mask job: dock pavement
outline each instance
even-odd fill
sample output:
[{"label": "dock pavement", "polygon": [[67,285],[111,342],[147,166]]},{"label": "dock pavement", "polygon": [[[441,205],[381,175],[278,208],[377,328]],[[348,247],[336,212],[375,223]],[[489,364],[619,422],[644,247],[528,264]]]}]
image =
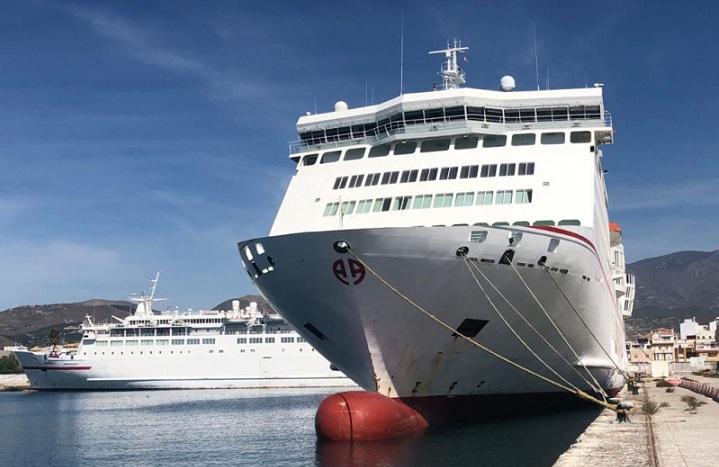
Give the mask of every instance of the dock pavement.
[{"label": "dock pavement", "polygon": [[[568,450],[558,458],[554,467],[616,467],[620,466],[687,467],[713,467],[718,465],[719,453],[719,403],[709,398],[677,386],[673,392],[667,392],[667,387],[656,387],[656,382],[648,378],[643,384],[639,395],[631,395],[625,389],[619,397],[633,402],[635,407],[630,416],[631,423],[617,423],[615,412],[605,409]],[[661,406],[655,414],[642,413],[642,405],[647,399]],[[693,410],[682,400],[682,396],[694,396],[697,401],[706,403]],[[703,378],[692,375],[686,376],[719,387],[719,378]]]},{"label": "dock pavement", "polygon": [[0,391],[18,390],[22,390],[29,389],[29,382],[25,374],[0,374]]}]

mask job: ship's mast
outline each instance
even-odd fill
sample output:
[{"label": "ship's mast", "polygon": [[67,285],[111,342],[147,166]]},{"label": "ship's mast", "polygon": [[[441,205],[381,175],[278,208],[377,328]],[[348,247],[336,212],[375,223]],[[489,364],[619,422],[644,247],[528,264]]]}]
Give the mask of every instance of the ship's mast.
[{"label": "ship's mast", "polygon": [[436,54],[445,53],[446,62],[442,66],[441,71],[437,74],[442,77],[442,86],[444,90],[458,88],[465,83],[465,73],[458,64],[457,59],[458,53],[463,53],[470,48],[466,47],[462,47],[461,42],[455,39],[452,47],[448,42],[446,49],[431,51],[428,54]]},{"label": "ship's mast", "polygon": [[130,301],[138,303],[134,315],[144,317],[153,315],[152,307],[152,303],[167,300],[163,298],[155,298],[155,293],[159,280],[160,272],[157,272],[155,278],[150,281],[151,282],[150,293],[141,292],[130,296]]}]

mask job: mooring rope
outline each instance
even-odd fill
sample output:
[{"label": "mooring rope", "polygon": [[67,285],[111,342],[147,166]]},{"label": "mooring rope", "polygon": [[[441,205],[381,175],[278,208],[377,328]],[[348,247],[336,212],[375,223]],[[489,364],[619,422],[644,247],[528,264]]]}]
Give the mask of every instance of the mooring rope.
[{"label": "mooring rope", "polygon": [[466,336],[453,327],[426,310],[391,284],[381,276],[354,252],[347,243],[346,251],[379,281],[410,305],[425,316],[451,332],[458,337],[466,341],[472,345],[488,353],[498,359],[547,383],[556,387],[564,390],[578,397],[614,411],[617,411],[616,407],[602,400],[598,399],[583,391],[578,389],[576,390],[544,376],[502,355],[473,339]]},{"label": "mooring rope", "polygon": [[579,363],[583,368],[592,380],[600,389],[600,393],[606,398],[608,396],[596,379],[583,362],[574,348],[553,319],[546,310],[541,302],[529,286],[511,261],[509,261],[509,264],[515,273],[532,297],[542,311],[545,316],[565,343]]},{"label": "mooring rope", "polygon": [[617,370],[627,378],[629,378],[629,374],[625,370],[621,368],[599,340],[588,325],[576,308],[552,275],[549,269],[545,267],[545,270],[552,281],[582,324],[591,336],[599,346],[615,367]]},{"label": "mooring rope", "polygon": [[[590,382],[580,371],[559,352],[557,348],[546,339],[536,328],[511,302],[492,282],[477,265],[470,262],[464,254],[465,259],[465,263],[470,264],[508,305],[552,351],[586,383],[592,389],[606,398],[607,395],[598,382],[588,371],[590,377],[594,383]],[[477,281],[476,277],[472,274],[476,281]]]}]

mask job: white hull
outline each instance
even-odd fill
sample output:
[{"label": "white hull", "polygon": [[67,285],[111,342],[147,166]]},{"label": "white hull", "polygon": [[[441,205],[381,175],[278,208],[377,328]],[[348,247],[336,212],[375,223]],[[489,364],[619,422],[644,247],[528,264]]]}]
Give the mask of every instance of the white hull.
[{"label": "white hull", "polygon": [[[555,392],[559,389],[516,369],[459,339],[420,313],[368,272],[361,282],[344,284],[333,273],[334,262],[352,257],[334,250],[333,243],[344,239],[365,262],[408,297],[455,328],[467,318],[488,321],[475,339],[497,352],[541,374],[557,379],[524,348],[497,314],[469,272],[462,258],[456,256],[457,247],[467,246],[478,267],[511,302],[581,373],[584,369],[558,335],[510,266],[499,264],[500,257],[509,247],[509,233],[522,232],[523,238],[513,248],[515,266],[601,386],[608,391],[622,386],[623,378],[613,362],[623,365],[624,331],[609,276],[590,240],[593,230],[576,226],[564,233],[529,228],[458,226],[433,228],[423,227],[372,229],[304,233],[268,237],[239,243],[243,261],[250,275],[260,272],[253,282],[266,298],[315,348],[364,388],[394,397],[524,394]],[[483,284],[490,298],[526,342],[553,368],[578,387],[589,391],[588,385],[532,332],[487,283]],[[243,248],[259,241],[266,253],[249,260]],[[546,266],[567,269],[567,273],[549,272],[536,265],[541,256],[547,256]],[[586,328],[549,277],[550,273],[585,321]],[[471,231],[486,231],[488,238],[480,243],[469,241]],[[560,240],[555,252],[547,251],[551,240]],[[480,261],[493,258],[494,264]],[[587,326],[598,339],[592,338]]]},{"label": "white hull", "polygon": [[[33,389],[78,390],[184,389],[237,388],[271,388],[352,386],[353,382],[340,372],[331,369],[329,362],[306,343],[237,344],[237,335],[215,336],[216,344],[212,345],[117,346],[80,348],[72,357],[63,354],[56,359],[45,354],[22,351],[15,352],[23,367]],[[285,335],[278,334],[276,340]]]}]

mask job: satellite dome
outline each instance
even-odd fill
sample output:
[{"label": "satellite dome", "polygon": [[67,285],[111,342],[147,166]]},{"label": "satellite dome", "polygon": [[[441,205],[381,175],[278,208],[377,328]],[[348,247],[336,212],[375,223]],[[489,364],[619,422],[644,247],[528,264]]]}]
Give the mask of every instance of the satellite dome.
[{"label": "satellite dome", "polygon": [[342,111],[344,111],[348,110],[348,104],[345,102],[341,100],[339,101],[337,101],[334,106],[334,110],[337,112]]},{"label": "satellite dome", "polygon": [[512,91],[515,89],[516,85],[515,80],[512,76],[508,75],[504,75],[500,80],[500,89],[503,91],[507,92]]}]

